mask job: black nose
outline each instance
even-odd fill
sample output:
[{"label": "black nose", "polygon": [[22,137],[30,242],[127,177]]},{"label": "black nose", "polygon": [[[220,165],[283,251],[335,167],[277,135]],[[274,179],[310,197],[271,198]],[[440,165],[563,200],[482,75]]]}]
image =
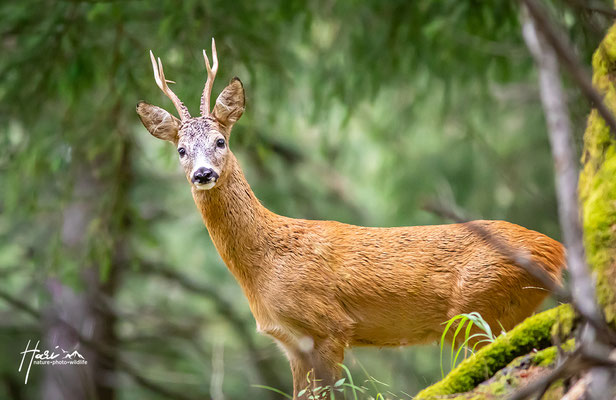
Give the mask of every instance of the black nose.
[{"label": "black nose", "polygon": [[204,184],[209,183],[218,179],[219,175],[214,171],[210,168],[201,167],[195,171],[192,178],[192,182],[195,183]]}]

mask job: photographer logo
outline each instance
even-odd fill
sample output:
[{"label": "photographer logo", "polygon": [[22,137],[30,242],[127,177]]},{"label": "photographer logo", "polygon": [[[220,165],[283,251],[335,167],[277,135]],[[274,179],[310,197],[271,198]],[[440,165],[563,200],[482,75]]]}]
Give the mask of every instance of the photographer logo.
[{"label": "photographer logo", "polygon": [[31,367],[33,365],[87,365],[87,361],[77,350],[67,351],[59,346],[56,346],[53,351],[45,350],[43,351],[39,350],[40,341],[37,341],[35,346],[30,349],[31,342],[29,339],[24,351],[21,351],[22,357],[18,372],[21,372],[27,362],[25,369],[26,374],[24,383],[27,384]]}]

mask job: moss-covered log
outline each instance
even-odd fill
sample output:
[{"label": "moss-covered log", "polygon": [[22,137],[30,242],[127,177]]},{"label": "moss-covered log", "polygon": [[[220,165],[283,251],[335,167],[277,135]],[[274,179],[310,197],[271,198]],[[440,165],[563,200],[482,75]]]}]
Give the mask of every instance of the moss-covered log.
[{"label": "moss-covered log", "polygon": [[[506,398],[525,385],[528,381],[549,371],[554,365],[558,351],[556,346],[552,346],[537,352],[533,352],[516,358],[499,371],[491,378],[480,384],[468,392],[451,395],[431,395],[430,398],[436,398],[452,400],[473,400]],[[541,399],[560,399],[563,394],[563,386],[557,383],[552,385]],[[571,350],[574,345],[574,340],[570,339],[561,346],[562,350],[567,351]]]},{"label": "moss-covered log", "polygon": [[418,394],[416,399],[428,399],[451,395],[457,393],[469,392],[479,384],[493,377],[496,372],[505,367],[516,358],[527,354],[534,350],[544,349],[552,345],[552,335],[557,335],[562,339],[566,338],[574,325],[574,313],[570,305],[562,305],[530,317],[506,334],[499,337],[492,343],[478,351],[475,355],[465,360],[441,381],[425,389]]}]

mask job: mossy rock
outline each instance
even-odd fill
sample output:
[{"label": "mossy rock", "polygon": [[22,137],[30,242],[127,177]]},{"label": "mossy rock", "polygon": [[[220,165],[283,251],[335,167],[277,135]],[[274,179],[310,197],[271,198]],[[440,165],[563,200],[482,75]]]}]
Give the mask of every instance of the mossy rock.
[{"label": "mossy rock", "polygon": [[[565,304],[530,317],[504,335],[499,336],[494,342],[481,349],[475,354],[462,362],[442,380],[420,392],[414,399],[446,398],[457,393],[471,392],[477,385],[488,380],[518,357],[526,355],[536,350],[544,349],[552,345],[552,335],[558,335],[563,341],[569,335],[575,324],[575,314],[570,305]],[[537,361],[542,363],[541,367],[546,365],[550,355],[555,356],[555,349],[553,354],[540,352],[532,356],[542,355]]]}]

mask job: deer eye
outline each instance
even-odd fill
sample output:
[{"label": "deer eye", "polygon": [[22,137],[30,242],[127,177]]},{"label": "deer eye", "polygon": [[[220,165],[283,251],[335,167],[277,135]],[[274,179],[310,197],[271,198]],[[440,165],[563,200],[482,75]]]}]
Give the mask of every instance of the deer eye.
[{"label": "deer eye", "polygon": [[181,147],[179,149],[178,147],[178,152],[180,156],[180,157],[184,157],[186,155],[186,151],[185,148]]},{"label": "deer eye", "polygon": [[217,147],[220,148],[224,148],[225,146],[225,140],[221,138],[219,138],[216,142]]}]

